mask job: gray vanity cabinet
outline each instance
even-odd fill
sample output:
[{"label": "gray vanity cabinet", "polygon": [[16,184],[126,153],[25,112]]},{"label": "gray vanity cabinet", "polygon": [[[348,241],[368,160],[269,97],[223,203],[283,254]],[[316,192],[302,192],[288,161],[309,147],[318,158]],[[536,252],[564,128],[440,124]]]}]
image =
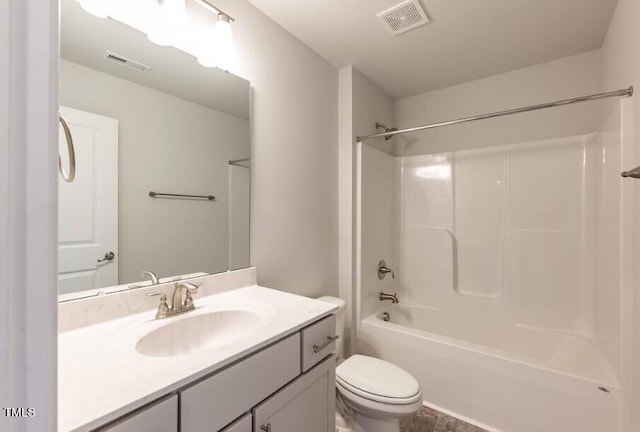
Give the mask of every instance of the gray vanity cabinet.
[{"label": "gray vanity cabinet", "polygon": [[328,316],[297,331],[208,376],[178,390],[179,397],[173,394],[135,412],[112,424],[95,432],[181,432],[335,432],[335,358],[332,354],[335,347],[335,316]]},{"label": "gray vanity cabinet", "polygon": [[335,430],[335,416],[334,412],[335,402],[335,357],[331,356],[267,399],[253,409],[254,423],[253,432],[263,432],[267,431],[280,432],[326,432]]},{"label": "gray vanity cabinet", "polygon": [[178,432],[178,397],[174,394],[137,411],[114,423],[100,429],[99,432],[139,432],[143,431],[164,432]]}]

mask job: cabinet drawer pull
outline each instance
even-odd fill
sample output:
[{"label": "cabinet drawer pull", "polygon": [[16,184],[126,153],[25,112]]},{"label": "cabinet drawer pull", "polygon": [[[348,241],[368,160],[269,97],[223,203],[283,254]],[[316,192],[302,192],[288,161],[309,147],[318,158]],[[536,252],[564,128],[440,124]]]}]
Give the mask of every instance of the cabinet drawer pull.
[{"label": "cabinet drawer pull", "polygon": [[261,427],[261,431],[262,430],[266,432],[271,432],[271,424],[269,423],[265,424],[267,425],[262,425]]},{"label": "cabinet drawer pull", "polygon": [[320,352],[320,351],[328,346],[339,338],[339,334],[334,336],[327,336],[327,341],[320,345],[313,344],[313,352],[316,353]]}]

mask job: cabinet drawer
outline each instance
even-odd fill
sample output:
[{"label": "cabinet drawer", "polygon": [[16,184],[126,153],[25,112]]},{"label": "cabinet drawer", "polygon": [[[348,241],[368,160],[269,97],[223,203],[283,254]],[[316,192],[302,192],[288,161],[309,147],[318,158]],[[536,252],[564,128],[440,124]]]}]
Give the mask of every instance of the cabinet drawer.
[{"label": "cabinet drawer", "polygon": [[301,359],[302,371],[305,372],[335,350],[336,328],[336,319],[335,315],[331,315],[308,326],[301,330],[301,345],[302,343]]},{"label": "cabinet drawer", "polygon": [[93,432],[136,432],[143,431],[166,432],[178,432],[178,398],[176,394],[171,396],[131,414],[124,418],[119,420],[112,424]]},{"label": "cabinet drawer", "polygon": [[252,414],[248,413],[225,428],[221,432],[252,432]]},{"label": "cabinet drawer", "polygon": [[261,401],[300,374],[299,354],[300,350],[300,337],[296,333],[220,372],[181,392],[180,401],[181,413],[180,418],[181,432],[192,432],[215,431],[220,429],[243,414],[249,408]]}]

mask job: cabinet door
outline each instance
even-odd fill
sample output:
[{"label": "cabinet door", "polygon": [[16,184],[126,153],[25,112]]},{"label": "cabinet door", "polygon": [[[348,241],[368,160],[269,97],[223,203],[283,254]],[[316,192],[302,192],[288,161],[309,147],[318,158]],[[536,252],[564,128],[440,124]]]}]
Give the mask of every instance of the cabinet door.
[{"label": "cabinet door", "polygon": [[332,355],[325,360],[254,408],[254,432],[301,432],[335,432],[335,357]]},{"label": "cabinet door", "polygon": [[142,409],[110,425],[100,429],[99,432],[139,432],[143,431],[156,432],[178,432],[178,399],[177,395],[172,395],[148,407]]}]

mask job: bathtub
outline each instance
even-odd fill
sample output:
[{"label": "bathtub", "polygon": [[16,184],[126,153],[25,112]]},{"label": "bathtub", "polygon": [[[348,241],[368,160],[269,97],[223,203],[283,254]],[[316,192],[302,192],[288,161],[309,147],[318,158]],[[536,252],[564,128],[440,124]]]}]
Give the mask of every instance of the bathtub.
[{"label": "bathtub", "polygon": [[416,305],[396,304],[363,319],[358,330],[358,351],[364,354],[376,356],[396,364],[410,372],[420,382],[425,404],[492,431],[512,432],[619,432],[618,385],[601,353],[589,339],[533,327],[500,323],[488,316],[460,316],[435,309]]}]

